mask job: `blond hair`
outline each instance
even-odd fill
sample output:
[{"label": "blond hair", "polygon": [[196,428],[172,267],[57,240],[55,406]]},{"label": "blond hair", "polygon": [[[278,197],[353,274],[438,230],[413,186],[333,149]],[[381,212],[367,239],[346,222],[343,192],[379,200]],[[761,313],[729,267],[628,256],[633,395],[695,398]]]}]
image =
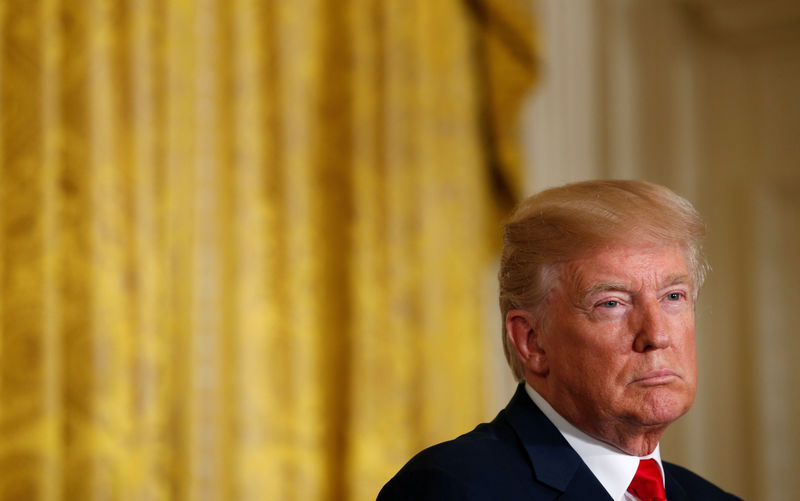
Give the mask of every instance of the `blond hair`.
[{"label": "blond hair", "polygon": [[698,213],[689,202],[665,187],[638,180],[603,180],[575,183],[543,191],[523,201],[515,210],[505,225],[503,248],[499,273],[499,300],[503,323],[503,345],[506,358],[516,379],[523,381],[523,367],[506,332],[505,317],[511,309],[521,309],[533,312],[544,304],[554,282],[555,264],[566,262],[597,249],[617,245],[643,242],[664,245],[678,244],[684,251],[695,298],[704,280],[707,266],[702,255],[701,241],[705,234],[705,226]]}]

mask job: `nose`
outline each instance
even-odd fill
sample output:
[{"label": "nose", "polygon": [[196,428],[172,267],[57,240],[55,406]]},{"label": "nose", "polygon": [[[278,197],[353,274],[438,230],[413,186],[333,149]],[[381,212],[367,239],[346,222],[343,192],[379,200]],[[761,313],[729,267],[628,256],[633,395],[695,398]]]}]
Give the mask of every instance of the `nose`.
[{"label": "nose", "polygon": [[665,312],[657,301],[650,301],[639,306],[639,313],[636,317],[636,324],[634,327],[636,334],[633,347],[635,351],[640,352],[667,348],[670,344],[670,336],[668,323]]}]

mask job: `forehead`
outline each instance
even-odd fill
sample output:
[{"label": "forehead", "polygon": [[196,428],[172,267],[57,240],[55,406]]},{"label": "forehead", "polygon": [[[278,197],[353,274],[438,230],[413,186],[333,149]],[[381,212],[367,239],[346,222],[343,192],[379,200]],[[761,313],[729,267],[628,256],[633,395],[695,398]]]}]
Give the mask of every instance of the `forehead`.
[{"label": "forehead", "polygon": [[604,284],[611,288],[640,288],[646,286],[660,287],[680,282],[690,282],[684,251],[677,245],[664,246],[654,245],[626,245],[593,251],[563,264],[560,271],[560,280],[572,290],[585,291]]}]

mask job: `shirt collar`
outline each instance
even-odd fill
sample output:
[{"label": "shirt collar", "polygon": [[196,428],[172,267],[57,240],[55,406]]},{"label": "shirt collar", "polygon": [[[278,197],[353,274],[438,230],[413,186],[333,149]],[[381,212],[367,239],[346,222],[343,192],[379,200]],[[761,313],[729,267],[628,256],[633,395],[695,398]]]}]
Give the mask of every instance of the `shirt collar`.
[{"label": "shirt collar", "polygon": [[527,382],[525,387],[528,394],[535,404],[556,427],[614,500],[619,501],[625,499],[625,494],[638,468],[640,459],[655,459],[659,466],[663,478],[664,474],[660,456],[660,445],[658,445],[650,455],[640,457],[628,455],[611,446],[592,437],[577,428],[555,411],[549,403],[530,386]]}]

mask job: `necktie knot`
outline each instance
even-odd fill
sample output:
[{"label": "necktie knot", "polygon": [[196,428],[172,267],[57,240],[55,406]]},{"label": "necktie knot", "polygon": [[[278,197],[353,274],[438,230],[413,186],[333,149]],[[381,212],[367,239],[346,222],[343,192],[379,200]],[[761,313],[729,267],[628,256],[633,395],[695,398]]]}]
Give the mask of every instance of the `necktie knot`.
[{"label": "necktie knot", "polygon": [[642,501],[666,501],[665,492],[661,472],[657,462],[653,459],[641,460],[634,478],[628,488],[628,491],[633,494]]}]

